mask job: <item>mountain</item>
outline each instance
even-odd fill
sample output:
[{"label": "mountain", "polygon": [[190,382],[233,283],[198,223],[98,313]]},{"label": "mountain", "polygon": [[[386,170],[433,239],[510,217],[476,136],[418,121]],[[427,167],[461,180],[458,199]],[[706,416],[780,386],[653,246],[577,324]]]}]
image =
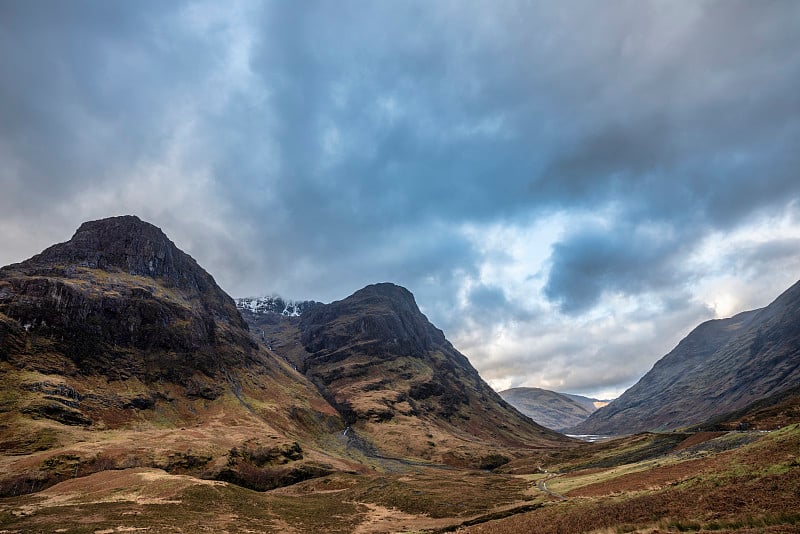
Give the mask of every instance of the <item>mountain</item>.
[{"label": "mountain", "polygon": [[160,467],[264,488],[329,470],[337,461],[320,452],[319,437],[345,429],[341,417],[304,377],[254,339],[232,300],[192,258],[180,250],[158,228],[131,215],[84,223],[68,242],[54,245],[29,260],[0,269],[0,452],[19,459],[2,464],[5,478],[0,477],[0,492],[41,487],[72,473],[129,465]]},{"label": "mountain", "polygon": [[502,391],[498,394],[507,402],[542,426],[555,430],[561,430],[572,427],[588,418],[597,409],[608,402],[577,395],[565,394],[538,388],[520,387]]},{"label": "mountain", "polygon": [[624,434],[653,429],[671,429],[699,423],[746,407],[756,402],[800,385],[800,281],[765,308],[741,313],[731,318],[705,322],[695,329],[664,357],[636,384],[617,399],[572,429],[575,433]]},{"label": "mountain", "polygon": [[[371,285],[338,302],[289,308],[288,301],[237,311],[234,302],[194,260],[182,252],[157,228],[132,216],[84,223],[72,239],[26,261],[0,269],[0,523],[7,532],[153,531],[292,532],[568,532],[653,529],[653,525],[677,525],[681,530],[764,529],[792,533],[800,498],[799,429],[795,423],[775,432],[646,433],[592,444],[576,442],[538,426],[506,403],[485,384],[471,365],[422,314],[410,292],[392,284]],[[709,345],[723,345],[758,324],[754,354],[781,354],[794,344],[787,321],[796,310],[789,298],[782,308],[742,321],[715,323]],[[713,421],[715,425],[780,424],[797,419],[799,386],[778,392]],[[791,377],[783,360],[775,359],[772,369]]]},{"label": "mountain", "polygon": [[[17,323],[31,339],[49,339],[57,352],[66,357],[75,372],[106,372],[113,368],[121,379],[133,377],[149,380],[168,379],[174,382],[185,382],[195,375],[211,376],[224,370],[225,366],[245,360],[256,352],[256,346],[250,339],[247,326],[237,311],[234,303],[193,259],[181,251],[156,227],[133,217],[117,217],[83,224],[70,241],[53,246],[27,261],[0,269],[0,312]],[[25,357],[27,366],[42,358],[43,350]],[[142,355],[159,354],[158,362]],[[13,329],[8,322],[9,336]]]},{"label": "mountain", "polygon": [[380,455],[421,458],[454,464],[480,464],[487,453],[510,447],[520,449],[564,443],[566,438],[535,424],[499,397],[482,379],[466,358],[447,341],[443,333],[432,325],[419,309],[412,294],[401,286],[384,283],[367,286],[341,301],[310,306],[297,318],[274,313],[256,314],[248,319],[265,342],[311,380],[351,427],[353,440]]},{"label": "mountain", "polygon": [[[538,426],[505,403],[481,379],[466,359],[425,319],[408,291],[389,284],[372,286],[333,304],[253,301],[241,314],[234,301],[194,259],[177,248],[160,229],[131,215],[83,223],[70,240],[53,246],[26,261],[0,268],[0,496],[34,492],[68,478],[110,469],[153,468],[265,490],[336,472],[397,469],[410,462],[427,461],[488,468],[532,448],[565,444],[566,438]],[[251,330],[242,313],[261,325]]]}]

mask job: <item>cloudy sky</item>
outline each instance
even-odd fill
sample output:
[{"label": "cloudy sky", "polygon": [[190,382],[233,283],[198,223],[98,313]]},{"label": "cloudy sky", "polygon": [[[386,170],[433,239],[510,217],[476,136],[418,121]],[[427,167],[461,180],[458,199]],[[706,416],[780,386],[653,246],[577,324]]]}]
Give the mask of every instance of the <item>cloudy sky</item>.
[{"label": "cloudy sky", "polygon": [[371,282],[392,281],[410,288],[423,310],[497,389],[523,385],[612,397],[632,384],[699,322],[767,304],[800,277],[800,1],[590,1],[209,2],[0,1],[0,265],[23,260],[55,242],[66,241],[82,221],[131,212],[159,226],[235,296],[271,294],[328,301],[340,299]]}]

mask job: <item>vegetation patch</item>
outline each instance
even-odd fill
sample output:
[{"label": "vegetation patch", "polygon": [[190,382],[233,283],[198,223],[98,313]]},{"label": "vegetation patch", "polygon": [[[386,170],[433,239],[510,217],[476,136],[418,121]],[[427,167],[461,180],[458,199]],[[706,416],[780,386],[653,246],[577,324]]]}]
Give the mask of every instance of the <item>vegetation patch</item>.
[{"label": "vegetation patch", "polygon": [[527,481],[514,477],[500,476],[477,471],[429,471],[405,477],[373,477],[343,493],[343,497],[353,501],[371,503],[413,514],[424,515],[434,518],[461,517],[483,514],[495,507],[507,505],[527,499],[524,495],[528,485]]},{"label": "vegetation patch", "polygon": [[308,463],[290,467],[259,467],[246,463],[238,463],[227,467],[213,477],[217,480],[228,482],[250,489],[258,491],[266,491],[298,483],[306,480],[330,475],[333,471],[330,467],[312,463]]},{"label": "vegetation patch", "polygon": [[498,468],[509,463],[510,459],[506,456],[496,453],[485,456],[480,459],[479,468],[486,470],[493,470]]}]

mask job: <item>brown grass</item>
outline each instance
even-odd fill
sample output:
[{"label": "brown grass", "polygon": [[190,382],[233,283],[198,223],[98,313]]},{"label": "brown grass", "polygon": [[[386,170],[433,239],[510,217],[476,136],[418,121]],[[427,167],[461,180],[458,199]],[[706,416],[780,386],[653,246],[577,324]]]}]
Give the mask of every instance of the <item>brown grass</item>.
[{"label": "brown grass", "polygon": [[[686,531],[744,532],[800,532],[800,428],[795,425],[739,449],[716,454],[707,458],[689,460],[677,459],[674,464],[653,467],[644,471],[631,473],[573,490],[568,501],[549,505],[533,512],[469,528],[464,532],[477,533],[573,533],[599,531],[635,532]],[[585,477],[590,479],[600,471],[574,473],[575,478]]]},{"label": "brown grass", "polygon": [[[267,492],[255,492],[239,487],[151,469],[132,469],[104,472],[66,481],[37,494],[0,500],[0,527],[10,531],[50,532],[62,527],[71,532],[94,532],[105,529],[146,528],[153,532],[357,532],[361,534],[410,531],[498,533],[663,532],[691,531],[716,532],[798,532],[800,503],[800,429],[795,427],[771,434],[738,449],[694,459],[682,454],[625,466],[577,471],[564,478],[565,483],[585,485],[570,492],[566,502],[550,502],[534,488],[535,479],[544,475],[507,475],[465,470],[410,467],[403,474],[335,474]],[[620,451],[630,451],[631,441],[622,440],[618,450],[604,449],[610,457],[617,457]]]},{"label": "brown grass", "polygon": [[725,434],[725,432],[697,432],[692,434],[684,440],[677,444],[673,450],[676,451],[684,450],[698,445],[719,437]]},{"label": "brown grass", "polygon": [[711,530],[753,528],[773,525],[794,526],[800,521],[800,473],[796,470],[788,475],[772,475],[764,477],[734,479],[721,486],[706,485],[597,499],[577,499],[561,504],[554,504],[530,513],[467,529],[471,533],[577,533],[615,527],[627,532],[654,525],[667,529],[682,530]]},{"label": "brown grass", "polygon": [[225,483],[199,480],[185,475],[172,475],[160,470],[138,468],[119,471],[108,471],[66,481],[34,495],[0,500],[0,527],[11,530],[51,532],[59,528],[90,532],[110,528],[148,528],[155,532],[206,532],[215,531],[242,532],[387,532],[423,529],[439,529],[496,511],[515,507],[522,501],[527,483],[519,479],[478,472],[436,472],[426,470],[400,475],[338,475],[308,481],[271,492],[255,492]]}]

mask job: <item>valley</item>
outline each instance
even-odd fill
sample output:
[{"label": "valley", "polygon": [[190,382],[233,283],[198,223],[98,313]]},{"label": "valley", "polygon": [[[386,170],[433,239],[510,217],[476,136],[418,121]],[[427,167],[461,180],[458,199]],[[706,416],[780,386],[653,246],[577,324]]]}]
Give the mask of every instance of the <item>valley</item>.
[{"label": "valley", "polygon": [[[699,326],[625,395],[602,407],[603,401],[531,389],[517,393],[552,426],[615,435],[592,443],[575,439],[536,423],[491,389],[472,365],[421,312],[411,291],[391,283],[372,284],[330,304],[269,299],[234,302],[207,273],[157,228],[131,215],[84,223],[69,242],[54,245],[31,259],[0,269],[0,532],[339,532],[343,533],[542,532],[797,532],[800,527],[800,403],[797,382],[797,285],[767,308]],[[708,376],[721,381],[714,410],[682,409],[691,402],[704,406]]]}]

